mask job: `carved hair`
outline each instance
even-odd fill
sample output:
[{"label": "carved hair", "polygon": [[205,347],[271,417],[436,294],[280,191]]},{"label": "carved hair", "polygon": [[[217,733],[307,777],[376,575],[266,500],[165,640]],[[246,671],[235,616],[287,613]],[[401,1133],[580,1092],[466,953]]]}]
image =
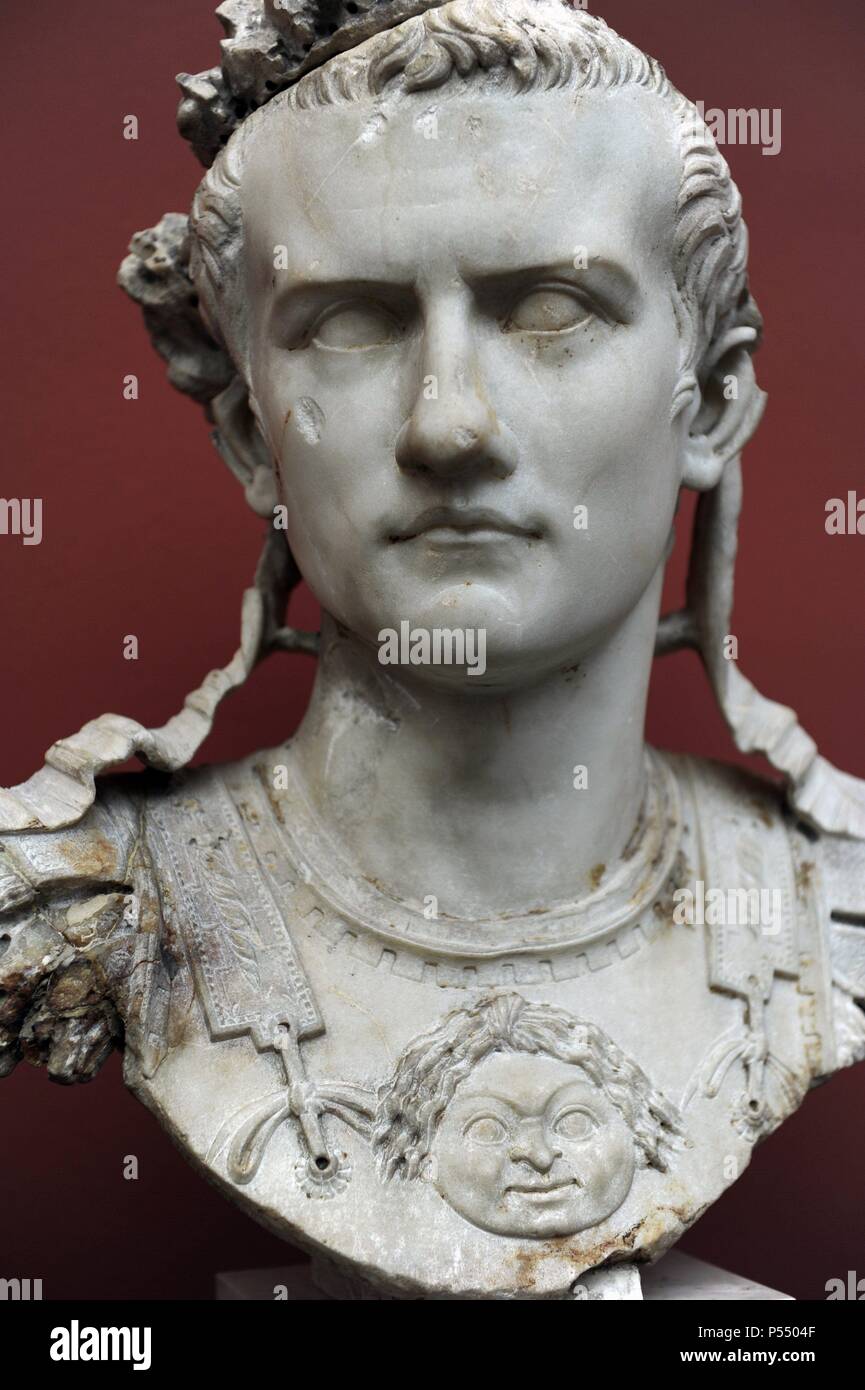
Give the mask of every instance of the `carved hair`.
[{"label": "carved hair", "polygon": [[[641,87],[667,103],[678,126],[682,171],[677,208],[674,260],[675,304],[682,346],[677,399],[698,385],[708,400],[725,374],[737,377],[740,402],[735,436],[725,442],[722,479],[697,505],[685,610],[662,617],[655,646],[659,655],[690,646],[700,654],[725,719],[740,750],[763,752],[784,778],[793,811],[819,830],[865,838],[865,784],[828,764],[789,709],[764,698],[724,654],[724,636],[730,631],[741,485],[740,453],[759,421],[765,398],[756,385],[750,356],[760,341],[762,321],[747,285],[747,236],[738,189],[699,111],[671,85],[659,64],[610,30],[603,21],[560,0],[277,0],[228,0],[216,11],[227,30],[220,67],[178,79],[184,93],[177,122],[204,164],[214,163],[195,196],[191,219],[168,213],[156,227],[136,235],[119,273],[120,283],[142,306],[155,347],[168,362],[170,381],[199,401],[216,424],[238,410],[247,410],[242,315],[221,316],[220,305],[237,290],[243,251],[240,192],[245,151],[268,103],[299,109],[438,89],[466,81],[518,94],[570,86],[583,91]],[[107,715],[49,749],[45,767],[20,788],[0,792],[0,831],[51,828],[73,823],[93,800],[95,775],[136,753],[165,771],[186,765],[206,737],[221,699],[271,650],[315,650],[315,637],[281,626],[286,597],[298,575],[282,534],[270,528],[254,585],[244,596],[241,647],[225,670],[213,672],[164,728],[148,730],[128,719]],[[231,464],[231,447],[216,429],[215,441]]]},{"label": "carved hair", "polygon": [[618,1110],[632,1134],[640,1163],[665,1171],[683,1130],[677,1109],[653,1088],[642,1070],[596,1026],[576,1019],[564,1010],[542,1003],[530,1003],[515,992],[488,997],[471,1008],[454,1010],[439,1024],[413,1041],[400,1057],[390,1080],[381,1090],[370,1142],[386,1177],[418,1178],[432,1148],[439,1123],[459,1086],[484,1059],[494,1053],[523,1053],[548,1056],[578,1067]]}]

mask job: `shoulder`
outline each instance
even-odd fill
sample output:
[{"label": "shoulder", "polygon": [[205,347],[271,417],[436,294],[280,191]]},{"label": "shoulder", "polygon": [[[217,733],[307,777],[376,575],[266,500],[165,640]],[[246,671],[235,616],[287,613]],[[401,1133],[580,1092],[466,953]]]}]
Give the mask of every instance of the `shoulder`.
[{"label": "shoulder", "polygon": [[818,843],[817,859],[823,893],[829,920],[828,925],[833,972],[839,985],[854,998],[865,1001],[865,840],[823,835]]},{"label": "shoulder", "polygon": [[701,876],[723,890],[736,888],[779,889],[789,901],[795,894],[795,861],[801,849],[810,850],[807,827],[800,826],[788,808],[782,786],[739,767],[689,755],[663,753],[663,757],[678,784],[685,824],[689,826],[697,862],[702,864]]},{"label": "shoulder", "polygon": [[139,813],[143,789],[139,790],[136,784],[144,779],[133,774],[100,779],[93,803],[74,824],[57,830],[30,830],[6,832],[0,836],[0,913],[48,890],[73,890],[86,883],[122,885],[127,881],[130,860],[138,837]]},{"label": "shoulder", "polygon": [[850,927],[865,926],[865,837],[819,831],[790,808],[783,786],[734,766],[692,756],[665,752],[661,755],[676,776],[684,799],[690,803],[701,832],[709,839],[720,827],[722,834],[733,827],[752,835],[756,844],[783,832],[801,861],[807,878],[819,874],[822,891],[834,922]]},{"label": "shoulder", "polygon": [[[825,1072],[865,1056],[865,902],[865,838],[817,830],[791,809],[783,787],[731,766],[682,755],[664,755],[680,784],[684,806],[690,806],[706,879],[722,885],[726,893],[755,887],[779,893],[784,902],[784,915],[792,927],[788,948],[777,962],[783,974],[799,980],[799,989],[815,1016],[822,1011],[827,1021],[821,1030],[834,1036],[834,1052],[826,1052]],[[780,935],[772,949],[777,951],[781,944]]]},{"label": "shoulder", "polygon": [[73,825],[59,830],[8,832],[0,836],[0,1077],[8,1073],[22,1058],[47,1069],[52,1078],[65,1083],[90,1080],[122,1037],[120,1011],[132,965],[136,884],[141,880],[135,867],[138,817],[136,794],[125,786],[130,778],[110,778],[99,788],[94,803]]},{"label": "shoulder", "polygon": [[783,784],[755,774],[738,766],[684,754],[662,752],[661,756],[676,778],[684,799],[690,802],[701,825],[718,815],[723,822],[752,830],[758,840],[781,829],[791,838],[810,847],[810,858],[821,865],[833,892],[846,892],[851,885],[865,887],[865,836],[837,833],[816,828],[792,808]]},{"label": "shoulder", "polygon": [[272,764],[276,755],[270,751],[261,751],[236,761],[208,764],[185,769],[169,776],[149,777],[146,781],[136,778],[135,804],[140,826],[145,836],[160,827],[168,831],[184,823],[201,818],[219,820],[231,804],[241,811],[246,798],[259,793],[272,784]]},{"label": "shoulder", "polygon": [[675,775],[684,797],[692,802],[698,813],[718,812],[725,816],[746,822],[752,819],[766,828],[787,818],[786,803],[782,786],[735,765],[686,754],[661,751],[659,755]]},{"label": "shoulder", "polygon": [[0,913],[43,890],[92,883],[125,883],[146,848],[149,824],[162,810],[177,818],[196,809],[208,810],[226,786],[239,794],[246,785],[262,784],[261,760],[276,756],[262,752],[236,762],[203,766],[173,774],[145,771],[97,777],[93,802],[72,824],[56,830],[28,829],[0,832]]}]

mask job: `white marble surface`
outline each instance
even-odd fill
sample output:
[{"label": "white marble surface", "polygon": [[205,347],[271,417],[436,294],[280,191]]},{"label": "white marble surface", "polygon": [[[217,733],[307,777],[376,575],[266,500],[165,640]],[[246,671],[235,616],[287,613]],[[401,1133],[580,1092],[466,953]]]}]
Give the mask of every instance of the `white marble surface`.
[{"label": "white marble surface", "polygon": [[642,1275],[643,1297],[646,1301],[794,1301],[791,1296],[681,1252],[673,1250]]},{"label": "white marble surface", "polygon": [[[625,1266],[616,1279],[616,1287],[607,1293],[591,1286],[600,1276],[586,1276],[587,1301],[614,1299],[626,1302],[641,1298],[646,1301],[793,1301],[793,1297],[679,1251],[672,1251],[654,1265],[640,1272]],[[310,1264],[305,1262],[283,1267],[224,1272],[216,1275],[215,1295],[216,1301],[265,1301],[274,1299],[276,1289],[286,1301],[325,1301],[330,1298],[312,1281]],[[634,1288],[633,1277],[642,1288],[641,1293]]]}]

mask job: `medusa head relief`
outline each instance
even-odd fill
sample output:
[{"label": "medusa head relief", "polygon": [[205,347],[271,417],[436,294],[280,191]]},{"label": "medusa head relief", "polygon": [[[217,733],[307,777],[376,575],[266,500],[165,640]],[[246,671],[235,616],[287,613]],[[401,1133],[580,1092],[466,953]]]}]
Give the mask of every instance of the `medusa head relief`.
[{"label": "medusa head relief", "polygon": [[404,1051],[388,1084],[382,1088],[371,1140],[386,1180],[430,1180],[448,1204],[479,1228],[502,1235],[541,1238],[570,1235],[599,1225],[619,1209],[629,1194],[638,1167],[667,1168],[669,1159],[682,1142],[682,1122],[675,1108],[653,1089],[642,1071],[597,1027],[577,1021],[560,1008],[530,1003],[517,994],[501,994],[455,1012]]}]

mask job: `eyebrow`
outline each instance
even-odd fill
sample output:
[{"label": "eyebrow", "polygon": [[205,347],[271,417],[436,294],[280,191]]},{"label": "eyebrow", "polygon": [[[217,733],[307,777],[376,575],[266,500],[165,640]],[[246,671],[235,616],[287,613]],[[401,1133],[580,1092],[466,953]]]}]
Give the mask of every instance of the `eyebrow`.
[{"label": "eyebrow", "polygon": [[[588,1082],[575,1081],[564,1083],[553,1092],[545,1097],[540,1109],[529,1110],[520,1105],[513,1097],[507,1097],[495,1091],[486,1091],[480,1094],[474,1093],[463,1098],[466,1104],[475,1103],[481,1105],[495,1102],[523,1118],[540,1118],[545,1114],[549,1107],[563,1092],[579,1086],[591,1093],[595,1088]],[[587,1105],[593,1096],[582,1102]]]},{"label": "eyebrow", "polygon": [[298,277],[279,289],[274,300],[275,306],[281,307],[284,303],[318,295],[322,293],[337,295],[341,293],[348,295],[359,291],[384,289],[392,292],[413,293],[415,288],[412,281],[366,275],[359,276],[323,276],[318,278]]},{"label": "eyebrow", "polygon": [[[605,279],[630,294],[637,290],[637,279],[627,268],[611,258],[591,257],[587,266],[574,265],[574,258],[546,260],[539,263],[505,267],[483,267],[464,261],[457,266],[464,282],[470,285],[527,280],[540,280],[546,277],[590,276]],[[365,274],[360,276],[345,275],[325,276],[315,279],[301,276],[284,286],[276,298],[309,292],[349,290],[365,286],[370,288],[387,287],[410,292],[416,288],[416,278],[407,277],[399,278]]]},{"label": "eyebrow", "polygon": [[[527,1109],[512,1097],[508,1098],[503,1095],[499,1095],[498,1091],[484,1091],[483,1095],[465,1095],[464,1100],[468,1106],[472,1102],[480,1106],[493,1104],[499,1105],[523,1119],[541,1119],[558,1096],[561,1091],[565,1091],[572,1083],[565,1082],[565,1086],[561,1086],[550,1095],[539,1101],[540,1109]],[[573,1103],[588,1106],[591,1097]]]},{"label": "eyebrow", "polygon": [[385,301],[405,300],[416,293],[414,285],[410,281],[382,280],[370,276],[354,277],[339,276],[314,279],[298,278],[282,286],[274,296],[267,315],[269,323],[282,322],[294,316],[307,314],[317,308],[322,300],[338,301],[342,297],[349,299],[371,294]]},{"label": "eyebrow", "polygon": [[629,300],[635,298],[638,292],[638,284],[635,276],[623,265],[610,257],[600,256],[589,257],[586,267],[574,264],[575,256],[569,259],[546,261],[539,263],[504,269],[484,268],[465,263],[459,268],[466,284],[481,286],[491,284],[518,287],[521,283],[540,281],[547,279],[585,280],[591,282],[605,284],[616,296]]},{"label": "eyebrow", "polygon": [[[463,281],[475,294],[513,291],[549,280],[557,280],[577,285],[583,280],[588,290],[595,289],[601,296],[610,299],[616,309],[625,314],[632,312],[640,292],[637,280],[628,269],[612,258],[599,256],[590,258],[586,267],[575,266],[572,260],[555,260],[505,268],[481,267],[463,262],[458,268]],[[314,309],[323,298],[333,300],[373,294],[386,301],[418,297],[417,279],[362,276],[324,276],[317,279],[298,277],[280,289],[271,304],[270,321]]]}]

